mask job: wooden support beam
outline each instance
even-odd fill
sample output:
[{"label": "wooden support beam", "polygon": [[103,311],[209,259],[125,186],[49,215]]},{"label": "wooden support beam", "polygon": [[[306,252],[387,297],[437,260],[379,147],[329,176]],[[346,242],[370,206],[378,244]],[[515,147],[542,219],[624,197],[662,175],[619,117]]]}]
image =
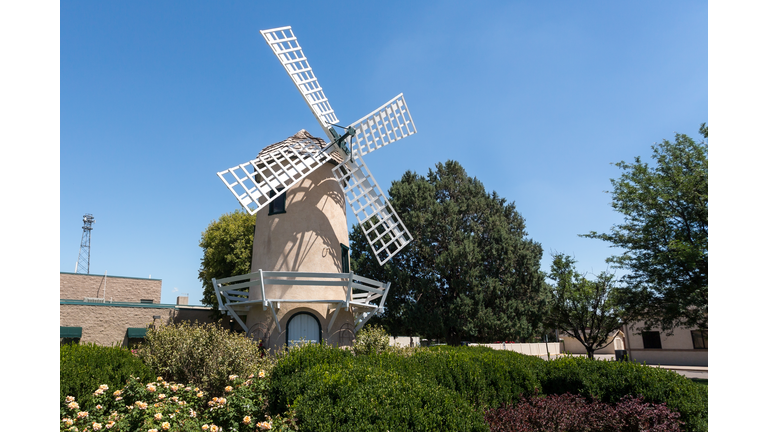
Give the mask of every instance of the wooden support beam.
[{"label": "wooden support beam", "polygon": [[339,312],[342,309],[337,303],[337,307],[335,308],[335,312],[334,312],[328,325],[328,327],[327,332],[330,333],[332,326],[336,319]]}]

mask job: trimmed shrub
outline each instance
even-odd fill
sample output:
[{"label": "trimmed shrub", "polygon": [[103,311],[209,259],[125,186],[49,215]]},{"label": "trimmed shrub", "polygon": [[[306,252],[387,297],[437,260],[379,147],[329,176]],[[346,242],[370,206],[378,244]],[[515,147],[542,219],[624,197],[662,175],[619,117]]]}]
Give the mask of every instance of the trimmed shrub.
[{"label": "trimmed shrub", "polygon": [[340,364],[347,359],[353,357],[352,353],[346,350],[336,348],[323,344],[307,344],[300,347],[293,348],[289,351],[280,353],[272,371],[268,396],[270,407],[270,412],[274,413],[286,411],[291,401],[287,399],[292,395],[299,394],[304,384],[295,379],[299,374],[321,364]]},{"label": "trimmed shrub", "polygon": [[121,388],[132,375],[148,380],[154,377],[152,370],[128,350],[119,346],[101,346],[93,344],[71,344],[60,346],[60,397],[62,401],[68,396],[75,397],[84,408],[92,405],[93,394],[100,385],[106,385],[112,388]]},{"label": "trimmed shrub", "polygon": [[[341,428],[350,425],[363,426],[354,419],[356,415],[380,425],[410,416],[422,416],[409,411],[419,405],[423,392],[430,392],[450,402],[452,395],[457,396],[475,412],[481,412],[542,394],[555,395],[569,393],[609,404],[620,404],[625,396],[642,396],[647,403],[666,404],[667,409],[680,413],[684,431],[703,431],[707,429],[707,400],[706,389],[673,372],[631,363],[599,361],[573,357],[547,361],[513,352],[471,347],[440,347],[418,350],[407,356],[388,351],[377,354],[358,355],[323,345],[310,345],[299,349],[294,349],[277,362],[270,385],[270,412],[283,412],[293,403],[301,423],[318,428],[325,422]],[[398,401],[390,400],[396,393],[394,389],[412,399]],[[394,413],[379,417],[383,406]],[[461,403],[450,408],[463,412]],[[417,424],[410,424],[411,429],[421,427]],[[387,381],[380,385],[376,380]],[[449,419],[456,418],[447,413]]]},{"label": "trimmed shrub", "polygon": [[681,414],[680,418],[685,424],[684,429],[690,431],[707,431],[708,411],[707,390],[675,372],[629,362],[596,361],[580,357],[564,357],[547,363],[541,378],[544,394],[558,394],[571,393],[609,403],[618,403],[625,395],[643,396],[646,401],[652,403],[666,403],[669,408]]},{"label": "trimmed shrub", "polygon": [[457,392],[476,408],[496,407],[505,402],[516,401],[522,396],[531,395],[541,387],[536,374],[545,361],[510,351],[500,351],[470,347],[439,347],[416,353],[407,358],[395,356],[377,356],[383,367],[396,369],[402,373],[407,373],[420,379],[427,379],[443,387]]},{"label": "trimmed shrub", "polygon": [[270,412],[283,411],[289,403],[295,411],[301,430],[321,431],[487,431],[481,412],[474,410],[466,400],[455,392],[437,385],[433,381],[420,379],[392,368],[384,367],[370,360],[379,356],[352,356],[349,352],[322,345],[310,345],[299,348],[294,348],[273,368],[273,379],[270,385]]},{"label": "trimmed shrub", "polygon": [[644,402],[642,397],[625,396],[616,405],[597,401],[589,402],[585,397],[568,394],[563,395],[551,395],[544,398],[528,398],[515,406],[509,405],[487,411],[485,418],[490,427],[491,432],[547,432],[551,431],[576,432],[634,432],[638,431],[657,432],[681,432],[679,413],[672,412],[665,404],[655,405]]},{"label": "trimmed shrub", "polygon": [[262,358],[258,345],[251,339],[242,334],[232,332],[211,323],[201,324],[191,324],[184,322],[179,324],[163,326],[156,329],[150,328],[145,338],[145,343],[138,349],[138,355],[157,375],[168,381],[191,383],[212,394],[224,388],[230,375],[248,376],[271,368],[271,361],[269,357]]}]

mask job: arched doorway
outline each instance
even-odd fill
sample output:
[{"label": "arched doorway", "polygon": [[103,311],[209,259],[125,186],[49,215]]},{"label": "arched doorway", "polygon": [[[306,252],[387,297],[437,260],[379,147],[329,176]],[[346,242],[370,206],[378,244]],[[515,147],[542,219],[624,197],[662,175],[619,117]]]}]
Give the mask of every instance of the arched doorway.
[{"label": "arched doorway", "polygon": [[307,342],[316,343],[320,343],[321,337],[321,327],[318,319],[312,314],[305,312],[299,312],[290,318],[287,324],[286,335],[286,339],[288,347],[291,347],[299,343],[303,340]]}]

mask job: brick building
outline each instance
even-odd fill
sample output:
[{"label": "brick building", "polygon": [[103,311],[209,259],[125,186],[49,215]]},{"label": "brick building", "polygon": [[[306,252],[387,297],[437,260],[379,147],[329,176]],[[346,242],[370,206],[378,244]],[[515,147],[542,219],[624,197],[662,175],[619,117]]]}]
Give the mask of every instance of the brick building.
[{"label": "brick building", "polygon": [[176,304],[161,304],[162,281],[157,279],[70,273],[60,272],[60,339],[62,343],[76,342],[128,346],[132,343],[142,340],[149,325],[161,325],[185,321],[212,322],[210,308],[202,306],[189,306],[187,297],[178,297]]}]

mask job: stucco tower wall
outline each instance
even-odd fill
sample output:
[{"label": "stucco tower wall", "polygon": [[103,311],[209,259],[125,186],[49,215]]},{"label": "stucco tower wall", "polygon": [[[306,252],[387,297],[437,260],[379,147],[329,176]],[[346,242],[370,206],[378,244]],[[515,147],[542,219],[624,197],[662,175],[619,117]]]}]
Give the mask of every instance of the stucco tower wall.
[{"label": "stucco tower wall", "polygon": [[[290,187],[286,194],[285,213],[270,215],[267,207],[258,212],[255,225],[253,248],[252,271],[285,271],[331,273],[338,273],[342,271],[341,244],[349,245],[345,198],[341,187],[332,174],[333,163],[326,163],[297,184]],[[330,342],[327,325],[334,310],[329,311],[326,304],[282,303],[277,314],[283,334],[282,338],[277,335],[271,312],[259,306],[252,308],[245,323],[249,329],[260,323],[270,326],[270,347],[276,347],[285,343],[284,334],[287,322],[297,311],[311,312],[321,322],[323,338]],[[324,287],[300,285],[265,286],[266,298],[309,299],[345,299],[345,287]],[[335,328],[352,321],[352,314],[343,310],[336,319]],[[261,291],[253,288],[250,292],[250,300],[261,300]]]}]

